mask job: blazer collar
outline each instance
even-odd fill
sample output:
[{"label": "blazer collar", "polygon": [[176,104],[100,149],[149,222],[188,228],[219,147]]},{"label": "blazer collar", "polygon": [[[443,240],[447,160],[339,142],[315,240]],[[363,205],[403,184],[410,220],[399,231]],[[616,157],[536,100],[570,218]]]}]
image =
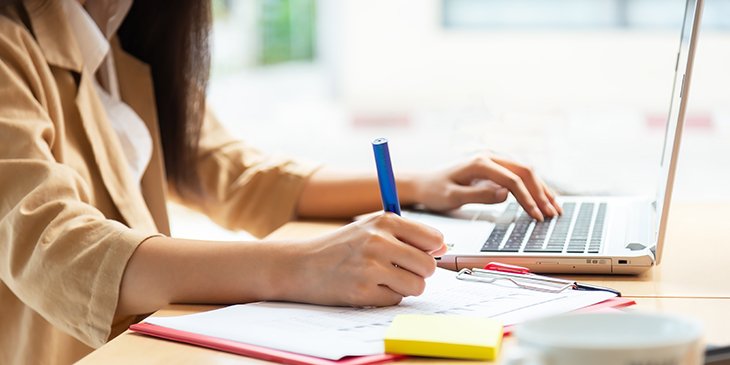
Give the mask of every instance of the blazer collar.
[{"label": "blazer collar", "polygon": [[25,0],[23,3],[27,12],[32,28],[33,33],[48,63],[63,68],[68,69],[77,73],[81,73],[83,66],[83,60],[77,44],[67,20],[64,15],[64,11],[59,0]]},{"label": "blazer collar", "polygon": [[117,36],[111,39],[111,48],[114,55],[118,75],[125,75],[119,79],[120,92],[122,100],[130,106],[146,124],[153,142],[153,150],[149,165],[142,178],[141,184],[143,196],[154,219],[159,232],[169,236],[170,232],[167,208],[167,182],[156,106],[154,89],[151,71],[149,66],[128,54],[121,47]]},{"label": "blazer collar", "polygon": [[166,207],[166,181],[151,74],[148,66],[124,52],[116,38],[112,38],[111,45],[117,65],[117,73],[126,75],[120,79],[121,98],[144,120],[153,138],[153,156],[141,183],[142,193],[126,169],[126,161],[122,155],[119,142],[90,80],[91,75],[84,71],[83,58],[59,0],[25,0],[23,3],[28,14],[34,35],[49,64],[81,74],[76,97],[76,104],[104,183],[117,208],[130,227],[146,231],[154,231],[169,235],[170,231]]}]

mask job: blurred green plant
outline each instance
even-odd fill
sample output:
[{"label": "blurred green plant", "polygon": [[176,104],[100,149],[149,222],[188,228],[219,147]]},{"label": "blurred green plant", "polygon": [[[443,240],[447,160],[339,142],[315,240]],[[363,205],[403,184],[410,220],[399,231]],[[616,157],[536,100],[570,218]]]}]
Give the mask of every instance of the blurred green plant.
[{"label": "blurred green plant", "polygon": [[257,28],[258,32],[258,47],[257,62],[262,65],[272,64],[296,60],[311,60],[315,55],[315,0],[258,0],[258,8],[259,12]]},{"label": "blurred green plant", "polygon": [[230,10],[230,5],[231,0],[212,0],[212,12],[214,21],[220,19],[224,19],[228,17]]}]

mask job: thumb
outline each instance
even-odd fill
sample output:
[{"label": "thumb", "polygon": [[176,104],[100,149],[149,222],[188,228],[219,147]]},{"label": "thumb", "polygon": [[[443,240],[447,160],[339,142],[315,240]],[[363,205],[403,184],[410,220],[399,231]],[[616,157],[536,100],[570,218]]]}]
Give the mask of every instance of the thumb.
[{"label": "thumb", "polygon": [[491,204],[504,202],[507,199],[509,191],[508,189],[490,181],[485,182],[481,182],[467,186],[460,186],[455,189],[455,194],[459,195],[459,199],[463,204],[472,203],[476,203]]}]

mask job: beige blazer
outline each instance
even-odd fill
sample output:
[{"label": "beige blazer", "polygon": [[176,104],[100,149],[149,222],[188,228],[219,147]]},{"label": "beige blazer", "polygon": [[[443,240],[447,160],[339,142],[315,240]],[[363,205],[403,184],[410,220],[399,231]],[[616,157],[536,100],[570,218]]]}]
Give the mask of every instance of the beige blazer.
[{"label": "beige blazer", "polygon": [[[79,359],[118,334],[139,317],[114,317],[121,278],[128,260],[138,245],[150,236],[170,233],[166,205],[167,198],[181,200],[167,190],[152,80],[148,66],[124,52],[116,39],[112,43],[122,98],[144,120],[152,135],[154,147],[151,162],[142,180],[141,189],[132,180],[119,142],[93,86],[58,0],[25,0],[20,10],[12,6],[0,9],[0,364],[67,364]],[[234,230],[244,229],[258,236],[263,236],[290,219],[307,176],[315,170],[316,166],[274,156],[266,156],[230,136],[208,111],[203,129],[199,160],[205,195],[203,199],[182,203],[204,213],[226,228]]]}]

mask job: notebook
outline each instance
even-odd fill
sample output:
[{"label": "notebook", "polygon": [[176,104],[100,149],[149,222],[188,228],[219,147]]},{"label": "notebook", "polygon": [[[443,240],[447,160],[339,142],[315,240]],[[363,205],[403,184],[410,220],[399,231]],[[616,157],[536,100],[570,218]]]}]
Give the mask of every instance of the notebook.
[{"label": "notebook", "polygon": [[637,274],[645,271],[661,262],[669,209],[686,111],[693,64],[704,0],[687,0],[676,67],[668,120],[660,167],[660,182],[654,198],[581,196],[557,199],[564,209],[564,215],[541,222],[533,220],[513,201],[495,206],[471,205],[445,216],[415,211],[404,212],[403,216],[432,226],[442,231],[450,251],[439,259],[439,266],[453,270],[482,267],[491,260],[526,267],[535,272],[550,273],[596,273]]}]

